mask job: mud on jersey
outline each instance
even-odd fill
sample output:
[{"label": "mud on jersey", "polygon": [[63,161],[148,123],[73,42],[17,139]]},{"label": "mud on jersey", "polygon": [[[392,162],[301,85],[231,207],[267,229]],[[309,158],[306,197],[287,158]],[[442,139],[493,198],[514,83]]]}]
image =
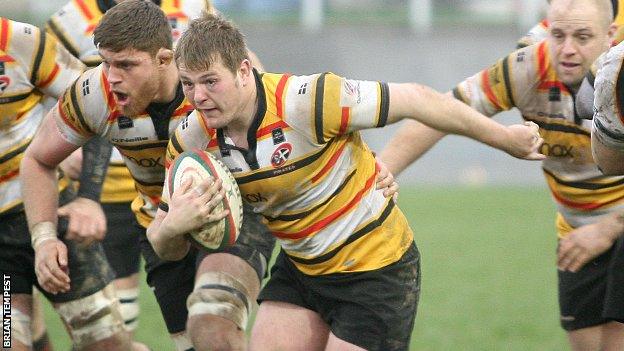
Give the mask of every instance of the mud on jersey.
[{"label": "mud on jersey", "polygon": [[488,116],[492,116],[498,112],[517,107],[525,120],[532,121],[539,125],[541,136],[545,139],[540,151],[548,157],[543,162],[543,171],[555,202],[561,215],[558,221],[559,236],[564,236],[572,228],[594,222],[598,216],[624,208],[624,177],[607,177],[602,174],[593,160],[591,150],[590,135],[591,121],[578,118],[575,114],[574,97],[570,91],[557,77],[556,71],[552,65],[547,40],[540,43],[521,49],[498,61],[497,63],[460,83],[453,91],[455,97]]},{"label": "mud on jersey", "polygon": [[622,104],[624,100],[624,74],[622,71],[622,65],[624,61],[624,43],[612,48],[600,57],[596,62],[598,72],[595,79],[594,86],[595,90],[594,97],[594,107],[593,128],[592,133],[605,145],[609,147],[624,150],[624,112]]},{"label": "mud on jersey", "polygon": [[[61,9],[51,16],[47,23],[47,30],[56,36],[75,56],[80,58],[87,65],[93,67],[101,63],[101,59],[93,42],[93,31],[106,11],[116,4],[114,0],[72,0]],[[137,195],[134,183],[121,155],[117,150],[113,149],[108,169],[101,193],[101,201],[104,203],[132,201]],[[167,17],[172,28],[172,35],[175,42],[186,29],[191,20],[200,16],[203,10],[215,11],[209,0],[151,0],[159,5]]]},{"label": "mud on jersey", "polygon": [[86,72],[65,92],[57,105],[58,111],[56,123],[61,133],[68,142],[81,146],[92,136],[96,134],[108,139],[120,152],[135,182],[139,195],[131,204],[141,226],[147,227],[153,218],[159,202],[165,175],[164,160],[169,136],[175,129],[180,120],[192,110],[192,106],[185,100],[179,84],[175,99],[169,105],[151,104],[143,114],[130,118],[121,114],[117,109],[115,99],[101,65]]},{"label": "mud on jersey", "polygon": [[[376,170],[374,157],[357,131],[366,128],[385,126],[388,110],[388,86],[382,83],[348,80],[330,73],[310,76],[294,76],[266,73],[260,76],[255,72],[258,91],[258,111],[252,123],[248,139],[249,149],[245,150],[235,147],[223,131],[207,128],[201,115],[196,111],[181,123],[170,141],[167,152],[167,161],[171,162],[177,155],[187,149],[196,148],[206,149],[222,160],[234,174],[244,199],[259,213],[263,215],[269,228],[295,265],[305,274],[316,275],[338,272],[365,271],[380,268],[398,260],[413,241],[413,235],[404,216],[394,202],[375,189]],[[169,201],[166,188],[163,194],[163,203]]]},{"label": "mud on jersey", "polygon": [[[52,37],[47,35],[36,27],[28,24],[13,21],[0,17],[0,214],[10,209],[17,210],[21,205],[21,189],[18,177],[20,162],[26,148],[30,143],[45,113],[41,101],[44,95],[57,97],[77,78],[84,67],[81,62],[73,57]],[[61,190],[67,186],[67,179],[63,178],[59,183]]]}]

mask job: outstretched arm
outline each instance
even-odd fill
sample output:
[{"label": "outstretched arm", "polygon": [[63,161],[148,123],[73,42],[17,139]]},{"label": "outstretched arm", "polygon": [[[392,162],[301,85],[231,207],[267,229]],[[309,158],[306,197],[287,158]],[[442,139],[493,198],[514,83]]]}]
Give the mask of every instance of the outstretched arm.
[{"label": "outstretched arm", "polygon": [[[515,157],[531,160],[543,160],[545,156],[537,152],[543,140],[539,135],[537,125],[529,122],[524,125],[505,126],[487,117],[465,104],[448,95],[442,94],[422,85],[406,83],[408,84],[390,84],[390,98],[388,122],[392,123],[404,118],[413,119],[441,132],[463,135],[504,151]],[[425,151],[436,138],[442,137],[429,131],[429,142],[424,144],[420,149]]]}]

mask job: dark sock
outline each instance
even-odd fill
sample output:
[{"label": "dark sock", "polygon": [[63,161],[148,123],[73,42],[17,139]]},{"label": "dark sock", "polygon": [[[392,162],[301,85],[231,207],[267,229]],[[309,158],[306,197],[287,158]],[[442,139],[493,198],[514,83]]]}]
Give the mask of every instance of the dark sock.
[{"label": "dark sock", "polygon": [[53,349],[52,345],[49,340],[47,331],[45,332],[44,332],[40,338],[34,341],[33,342],[33,351],[53,351]]}]

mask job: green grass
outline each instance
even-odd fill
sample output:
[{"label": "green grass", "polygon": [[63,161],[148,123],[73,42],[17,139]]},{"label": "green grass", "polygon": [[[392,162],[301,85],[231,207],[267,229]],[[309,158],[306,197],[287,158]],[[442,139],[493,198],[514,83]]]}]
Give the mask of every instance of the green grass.
[{"label": "green grass", "polygon": [[[534,188],[443,188],[421,187],[401,190],[400,205],[411,223],[422,258],[422,292],[416,324],[413,334],[411,350],[560,350],[568,348],[563,331],[559,328],[556,292],[554,209],[548,194],[544,188],[538,186]],[[141,300],[142,312],[137,339],[147,344],[155,351],[173,350],[156,303],[149,289],[143,284]],[[48,308],[46,319],[57,350],[69,350],[69,342],[55,314]]]}]

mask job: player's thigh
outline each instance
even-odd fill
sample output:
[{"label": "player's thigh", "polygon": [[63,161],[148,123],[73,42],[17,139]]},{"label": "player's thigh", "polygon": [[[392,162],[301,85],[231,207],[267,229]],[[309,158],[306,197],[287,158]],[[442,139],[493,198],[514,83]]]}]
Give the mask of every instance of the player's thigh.
[{"label": "player's thigh", "polygon": [[142,254],[145,260],[146,279],[148,284],[152,290],[158,303],[168,331],[171,334],[177,334],[186,330],[186,324],[188,316],[188,311],[186,305],[186,300],[193,290],[197,253],[196,249],[191,249],[187,255],[182,260],[176,261],[165,261],[160,259],[155,252],[143,232],[140,237],[140,245]]},{"label": "player's thigh", "polygon": [[259,308],[249,341],[250,351],[280,350],[289,351],[306,351],[325,350],[329,334],[329,327],[316,312],[294,304],[276,301],[263,301]]},{"label": "player's thigh", "polygon": [[107,233],[102,243],[107,258],[115,273],[116,278],[123,278],[128,277],[139,272],[140,266],[140,255],[139,236],[142,232],[134,225],[131,224],[135,222],[135,216],[130,207],[130,203],[106,203],[101,205],[106,215],[107,223]]},{"label": "player's thigh", "polygon": [[366,349],[350,343],[339,338],[332,333],[330,333],[326,347],[324,351],[366,351]]},{"label": "player's thigh", "polygon": [[[614,247],[608,251],[589,262],[577,272],[558,271],[558,293],[560,312],[560,321],[562,328],[569,332],[599,326],[609,321],[603,315],[607,293],[610,266],[614,251]],[[580,333],[584,335],[588,333]]]},{"label": "player's thigh", "polygon": [[616,324],[616,328],[620,323],[624,323],[624,239],[622,236],[615,244],[613,250],[607,273],[606,284],[606,288],[603,311],[603,317],[607,320],[621,322]]}]

